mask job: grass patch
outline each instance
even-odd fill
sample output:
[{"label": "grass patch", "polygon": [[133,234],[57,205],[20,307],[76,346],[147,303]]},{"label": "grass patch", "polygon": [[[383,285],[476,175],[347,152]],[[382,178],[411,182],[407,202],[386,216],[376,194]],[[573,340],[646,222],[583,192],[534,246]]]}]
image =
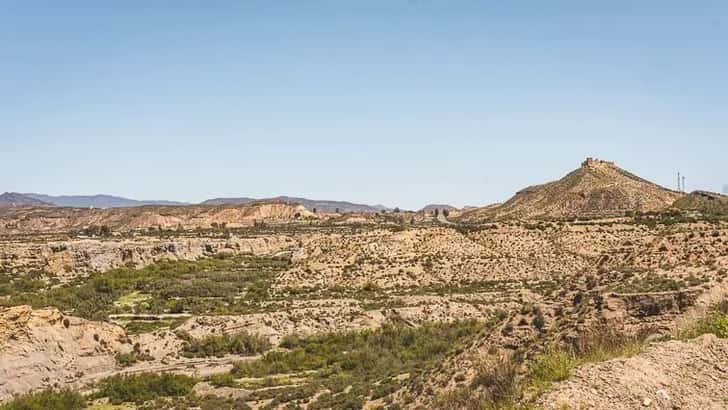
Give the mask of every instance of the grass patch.
[{"label": "grass patch", "polygon": [[152,298],[150,294],[140,293],[139,291],[135,291],[128,294],[122,296],[114,302],[114,305],[120,307],[133,307]]},{"label": "grass patch", "polygon": [[28,394],[17,397],[10,401],[0,405],[0,410],[46,410],[50,409],[59,410],[78,410],[86,408],[86,401],[83,396],[76,392],[68,390],[48,390]]},{"label": "grass patch", "polygon": [[644,342],[646,333],[632,334],[626,334],[614,328],[603,325],[583,333],[568,346],[555,347],[536,357],[529,369],[529,378],[532,386],[539,390],[547,389],[552,383],[568,379],[576,367],[589,363],[603,362],[618,357],[629,357],[640,352],[645,346]]},{"label": "grass patch", "polygon": [[697,320],[686,328],[679,331],[676,336],[679,340],[686,340],[695,338],[704,334],[713,334],[720,338],[728,338],[728,298],[711,309],[706,316]]}]

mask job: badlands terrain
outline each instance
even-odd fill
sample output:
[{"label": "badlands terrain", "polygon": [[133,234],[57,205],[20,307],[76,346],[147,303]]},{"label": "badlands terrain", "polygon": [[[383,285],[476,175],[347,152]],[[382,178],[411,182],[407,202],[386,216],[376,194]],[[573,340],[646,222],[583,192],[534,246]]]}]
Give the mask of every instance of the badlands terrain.
[{"label": "badlands terrain", "polygon": [[333,205],[316,210],[287,200],[217,201],[199,205],[155,205],[102,209],[60,207],[9,193],[0,212],[0,409],[411,409],[728,409],[728,201],[724,195],[701,191],[684,193],[666,189],[604,161],[589,159],[559,181],[526,188],[505,203],[462,211],[442,204],[417,211],[344,212]]}]

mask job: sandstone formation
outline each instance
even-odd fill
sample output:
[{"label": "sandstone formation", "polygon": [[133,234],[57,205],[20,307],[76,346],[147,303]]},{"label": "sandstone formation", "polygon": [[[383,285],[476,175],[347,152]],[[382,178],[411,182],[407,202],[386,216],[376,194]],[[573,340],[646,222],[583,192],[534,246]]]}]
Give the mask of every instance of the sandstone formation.
[{"label": "sandstone formation", "polygon": [[233,227],[252,226],[257,223],[285,223],[307,218],[317,218],[317,215],[307,210],[303,206],[280,202],[257,202],[243,205],[201,206],[145,206],[129,208],[94,209],[72,208],[0,208],[0,234],[61,232],[78,231],[93,226],[99,227],[105,226],[114,231],[126,231],[143,230],[151,228],[174,229],[186,229],[209,228],[214,225]]},{"label": "sandstone formation", "polygon": [[115,354],[122,351],[130,351],[132,347],[123,329],[108,323],[93,322],[78,318],[64,315],[55,308],[33,310],[27,306],[0,309],[0,401],[14,395],[41,388],[64,387],[87,374],[108,371],[116,369]]}]

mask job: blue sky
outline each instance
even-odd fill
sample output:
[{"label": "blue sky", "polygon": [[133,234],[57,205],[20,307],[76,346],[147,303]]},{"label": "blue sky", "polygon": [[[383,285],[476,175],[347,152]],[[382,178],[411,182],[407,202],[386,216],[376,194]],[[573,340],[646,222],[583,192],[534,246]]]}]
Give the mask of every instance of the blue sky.
[{"label": "blue sky", "polygon": [[558,178],[590,156],[613,160],[631,172],[673,187],[678,169],[687,175],[687,187],[720,191],[728,178],[728,2],[446,1],[123,1],[31,1],[0,2],[0,191],[77,194],[110,193],[131,197],[199,201],[210,197],[294,195],[322,199],[338,199],[416,208],[430,202],[478,205],[504,200],[524,186]]}]

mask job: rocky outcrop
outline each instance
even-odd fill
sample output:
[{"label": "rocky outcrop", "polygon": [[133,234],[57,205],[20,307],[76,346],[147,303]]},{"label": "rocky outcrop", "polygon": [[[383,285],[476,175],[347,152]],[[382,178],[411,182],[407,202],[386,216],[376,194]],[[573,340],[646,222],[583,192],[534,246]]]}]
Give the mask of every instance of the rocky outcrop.
[{"label": "rocky outcrop", "polygon": [[222,254],[232,255],[237,254],[272,255],[289,249],[296,244],[291,238],[281,235],[244,238],[217,239],[211,238],[182,238],[168,239],[140,238],[132,240],[102,240],[92,239],[45,243],[5,242],[0,249],[0,270],[12,272],[23,272],[42,271],[54,274],[62,278],[98,271],[103,271],[131,264],[137,267],[142,267],[159,260],[190,260]]},{"label": "rocky outcrop", "polygon": [[87,374],[109,371],[116,368],[115,356],[116,352],[126,352],[133,349],[121,327],[106,323],[88,321],[77,317],[65,316],[56,309],[46,309],[34,310],[27,306],[18,306],[0,310],[0,401],[15,395],[38,389],[71,385]]}]

